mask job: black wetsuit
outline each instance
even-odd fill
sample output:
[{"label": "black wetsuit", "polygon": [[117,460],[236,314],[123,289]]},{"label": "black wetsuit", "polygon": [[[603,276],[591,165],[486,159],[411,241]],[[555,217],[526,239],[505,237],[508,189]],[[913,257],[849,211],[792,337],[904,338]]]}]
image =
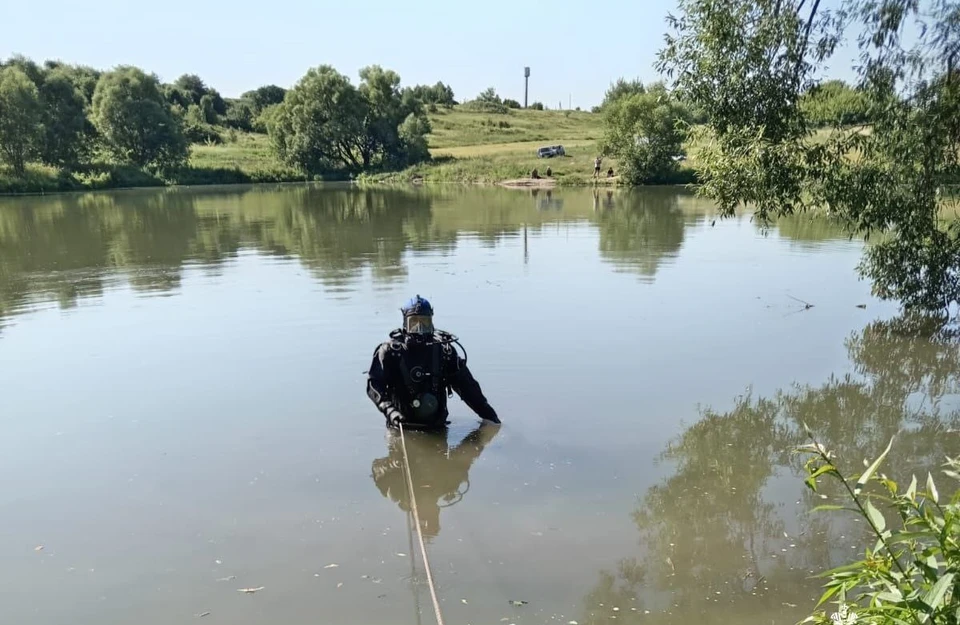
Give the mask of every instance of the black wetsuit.
[{"label": "black wetsuit", "polygon": [[[440,332],[424,337],[396,330],[390,334],[391,339],[381,344],[374,353],[367,380],[367,394],[390,425],[394,416],[399,413],[405,426],[430,429],[446,427],[447,422],[447,401],[450,391],[456,392],[471,409],[483,419],[499,423],[498,416],[485,397],[479,385],[454,347],[452,335]],[[429,408],[435,401],[436,409],[431,412]]]}]

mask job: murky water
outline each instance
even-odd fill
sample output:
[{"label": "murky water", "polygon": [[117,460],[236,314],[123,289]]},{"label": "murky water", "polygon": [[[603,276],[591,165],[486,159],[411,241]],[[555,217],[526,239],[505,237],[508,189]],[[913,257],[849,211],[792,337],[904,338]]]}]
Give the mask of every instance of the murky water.
[{"label": "murky water", "polygon": [[862,527],[841,516],[809,513],[821,500],[803,488],[799,459],[791,454],[806,422],[837,450],[853,472],[900,430],[888,470],[896,476],[931,467],[957,450],[959,355],[948,335],[904,331],[893,307],[873,300],[854,272],[862,245],[823,223],[792,220],[764,232],[748,219],[716,220],[710,205],[676,190],[594,194],[591,190],[539,192],[459,188],[397,191],[285,188],[141,192],[3,200],[0,214],[0,623],[155,625],[199,621],[212,624],[431,623],[433,618],[423,572],[409,528],[400,449],[363,391],[372,350],[399,322],[399,304],[417,292],[434,301],[438,325],[461,336],[475,374],[505,425],[489,431],[455,398],[447,438],[412,436],[408,441],[417,500],[447,623],[796,623],[821,594],[812,573],[849,560],[866,546]]}]

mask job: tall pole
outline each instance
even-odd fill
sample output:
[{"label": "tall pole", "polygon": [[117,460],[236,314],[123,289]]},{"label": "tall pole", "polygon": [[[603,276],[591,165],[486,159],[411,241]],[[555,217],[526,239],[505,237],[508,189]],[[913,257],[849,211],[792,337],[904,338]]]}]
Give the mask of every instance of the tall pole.
[{"label": "tall pole", "polygon": [[528,88],[530,72],[530,68],[525,66],[524,71],[525,83],[524,106],[525,110],[528,106]]}]

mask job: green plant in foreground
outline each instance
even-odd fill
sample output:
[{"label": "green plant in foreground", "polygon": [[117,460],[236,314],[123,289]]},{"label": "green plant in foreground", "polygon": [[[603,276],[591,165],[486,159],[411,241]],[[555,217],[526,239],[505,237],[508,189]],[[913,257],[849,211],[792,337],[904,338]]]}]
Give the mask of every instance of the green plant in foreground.
[{"label": "green plant in foreground", "polygon": [[[811,443],[800,447],[797,451],[810,457],[805,464],[807,474],[806,485],[817,493],[818,477],[830,476],[839,482],[852,505],[821,505],[814,510],[845,510],[853,512],[864,519],[877,540],[874,546],[866,551],[862,560],[824,572],[820,576],[828,579],[825,591],[816,606],[817,611],[832,597],[838,595],[839,610],[830,617],[820,610],[803,621],[815,623],[954,624],[960,622],[960,594],[955,583],[960,564],[960,491],[955,492],[943,505],[932,475],[928,473],[924,490],[919,490],[916,475],[905,492],[901,492],[896,481],[877,471],[893,445],[893,438],[883,453],[858,476],[845,476],[835,464],[836,455],[816,440],[807,427]],[[943,474],[960,481],[960,460],[947,457]],[[898,520],[890,526],[877,504],[889,511]]]}]

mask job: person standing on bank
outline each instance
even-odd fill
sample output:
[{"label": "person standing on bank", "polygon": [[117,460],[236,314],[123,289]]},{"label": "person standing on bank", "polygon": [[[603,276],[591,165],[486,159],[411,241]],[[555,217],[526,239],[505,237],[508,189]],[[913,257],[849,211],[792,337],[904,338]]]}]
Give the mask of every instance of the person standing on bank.
[{"label": "person standing on bank", "polygon": [[499,424],[500,420],[467,366],[466,357],[461,358],[453,344],[461,345],[456,337],[447,332],[436,330],[433,323],[433,309],[429,301],[417,295],[402,307],[403,327],[390,332],[390,340],[384,342],[375,350],[367,378],[367,395],[384,416],[389,427],[403,423],[404,428],[423,429],[444,429],[448,423],[447,399],[454,392],[486,423]]}]

